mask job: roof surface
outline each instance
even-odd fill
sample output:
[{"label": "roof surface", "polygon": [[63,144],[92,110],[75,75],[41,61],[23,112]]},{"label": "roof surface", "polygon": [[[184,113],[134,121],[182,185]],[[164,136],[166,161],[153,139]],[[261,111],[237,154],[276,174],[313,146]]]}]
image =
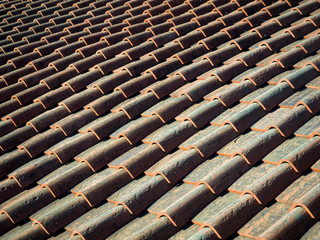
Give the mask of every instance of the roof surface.
[{"label": "roof surface", "polygon": [[320,1],[312,0],[303,1],[193,0],[123,0],[11,1],[1,0],[0,5],[0,152],[0,239],[182,239],[315,239],[320,238],[320,22]]}]

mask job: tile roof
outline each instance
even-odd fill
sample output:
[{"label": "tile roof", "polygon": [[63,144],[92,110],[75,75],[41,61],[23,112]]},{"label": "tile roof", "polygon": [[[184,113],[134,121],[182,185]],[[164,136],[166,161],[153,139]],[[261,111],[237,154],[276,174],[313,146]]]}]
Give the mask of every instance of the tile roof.
[{"label": "tile roof", "polygon": [[169,239],[316,239],[320,237],[320,17],[320,0],[255,0],[165,0],[82,0],[0,0],[0,235],[0,239]]}]

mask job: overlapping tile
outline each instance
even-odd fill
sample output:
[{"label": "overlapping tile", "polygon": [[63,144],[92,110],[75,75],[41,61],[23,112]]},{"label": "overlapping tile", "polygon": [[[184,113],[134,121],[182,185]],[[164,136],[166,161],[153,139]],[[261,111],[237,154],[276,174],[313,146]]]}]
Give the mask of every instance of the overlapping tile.
[{"label": "overlapping tile", "polygon": [[[319,80],[320,71],[319,56],[319,1],[230,1],[226,0],[200,1],[123,1],[18,1],[1,1],[0,46],[0,119],[0,233],[3,239],[29,238],[78,239],[188,239],[233,239],[316,238],[319,218],[319,180],[320,136],[319,119],[320,103]],[[258,228],[252,227],[261,222]]]}]

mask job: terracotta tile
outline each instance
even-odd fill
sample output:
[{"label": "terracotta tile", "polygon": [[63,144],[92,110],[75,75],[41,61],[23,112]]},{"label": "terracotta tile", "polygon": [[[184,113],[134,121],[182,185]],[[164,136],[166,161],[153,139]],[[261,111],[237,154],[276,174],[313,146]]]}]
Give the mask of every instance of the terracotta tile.
[{"label": "terracotta tile", "polygon": [[278,23],[272,21],[268,21],[268,22],[255,28],[250,31],[252,32],[256,32],[261,38],[265,38],[265,37],[270,35],[277,31],[279,31],[281,28]]},{"label": "terracotta tile", "polygon": [[211,125],[203,129],[198,132],[193,136],[181,144],[179,147],[181,149],[187,150],[190,149],[192,144],[198,140],[202,139],[203,138],[212,132],[213,132],[220,128],[220,127],[213,125]]},{"label": "terracotta tile", "polygon": [[218,151],[217,154],[224,156],[231,157],[236,150],[240,150],[241,149],[248,143],[259,137],[260,133],[254,131],[250,131],[244,133],[237,138],[232,141]]},{"label": "terracotta tile", "polygon": [[278,147],[272,151],[265,157],[264,156],[263,161],[269,163],[276,164],[284,157],[290,152],[297,148],[303,144],[307,142],[307,139],[298,137],[294,137],[292,138],[287,140]]},{"label": "terracotta tile", "polygon": [[[295,237],[299,238],[315,223],[304,210],[303,208],[296,208],[295,210],[291,212],[284,216],[274,224],[263,232],[257,239],[266,239],[275,237],[275,232],[277,233],[277,237],[282,237],[287,236],[291,238],[295,238]],[[285,222],[286,224],[283,223]]]},{"label": "terracotta tile", "polygon": [[[34,102],[40,102],[44,108],[49,108],[53,106],[59,102],[60,101],[68,97],[73,94],[72,90],[68,87],[62,87],[55,90],[49,92],[41,96],[34,100]],[[46,84],[48,82],[44,82],[45,80],[42,81]]]},{"label": "terracotta tile", "polygon": [[54,125],[49,126],[53,129],[58,129],[64,134],[67,136],[70,136],[80,128],[90,122],[97,118],[96,117],[96,116],[92,111],[88,110],[84,110],[74,114],[70,115],[56,122],[55,121]]},{"label": "terracotta tile", "polygon": [[[227,125],[220,127],[205,138],[197,139],[197,135],[196,135],[188,140],[186,146],[188,146],[188,149],[193,148],[194,148],[204,157],[208,157],[222,147],[227,143],[233,139],[238,136],[238,134],[231,126]],[[210,146],[210,148],[207,147]]]},{"label": "terracotta tile", "polygon": [[[8,114],[15,111],[20,108],[21,108],[21,106],[17,99],[12,99],[10,100],[5,102],[1,104],[0,105],[0,116],[4,117]],[[3,124],[2,122],[3,128],[2,126],[2,131],[7,131],[9,132],[15,128],[17,128],[16,127],[13,122],[9,119],[5,120],[2,120]],[[6,130],[4,130],[3,126],[7,125],[10,127]],[[5,134],[6,134],[6,132],[2,133]],[[9,126],[12,125],[12,127]],[[7,122],[9,121],[10,123]]]},{"label": "terracotta tile", "polygon": [[264,86],[260,86],[262,87],[245,96],[240,100],[240,103],[250,103],[255,99],[266,92],[267,92],[272,89],[273,89],[274,86],[270,85],[266,85]]},{"label": "terracotta tile", "polygon": [[85,91],[75,94],[60,102],[59,105],[60,106],[62,105],[66,107],[70,113],[77,111],[85,105],[100,97],[102,95],[99,89],[93,88],[89,89],[86,89]]},{"label": "terracotta tile", "polygon": [[301,238],[301,239],[305,240],[309,238],[315,238],[319,237],[319,227],[320,225],[318,221],[317,223],[312,226]]},{"label": "terracotta tile", "polygon": [[[199,16],[212,11],[214,7],[212,4],[206,3],[205,4],[201,4],[198,6],[190,6],[193,8],[188,11],[192,13],[196,16]],[[188,2],[189,6],[191,4],[190,1]]]},{"label": "terracotta tile", "polygon": [[[318,74],[317,72],[312,66],[308,65],[307,66],[303,68],[293,72],[292,73],[285,76],[285,78],[283,78],[278,82],[286,82],[294,89],[298,89],[306,84],[314,78],[318,76]],[[306,79],[303,81],[297,79],[299,79]]]},{"label": "terracotta tile", "polygon": [[[89,205],[92,207],[96,205],[104,200],[109,196],[130,182],[132,179],[125,170],[114,170],[111,168],[107,168],[104,170],[94,174],[83,181],[70,190],[70,191],[78,196],[83,196]],[[99,191],[103,189],[105,191]],[[108,191],[105,190],[108,189]]]},{"label": "terracotta tile", "polygon": [[28,161],[30,160],[30,156],[28,154],[25,150],[14,150],[14,151],[4,154],[1,156],[1,160],[0,165],[1,163],[1,169],[0,176],[2,177],[12,171],[16,168],[22,165]]},{"label": "terracotta tile", "polygon": [[315,57],[316,56],[312,55],[310,56],[305,58],[294,65],[295,70],[296,69],[300,69],[305,67],[307,65],[305,64],[313,60]]},{"label": "terracotta tile", "polygon": [[271,53],[267,47],[262,46],[244,53],[241,53],[232,58],[233,59],[227,60],[231,63],[235,61],[241,61],[248,67],[250,67],[254,65],[263,59],[269,56]]},{"label": "terracotta tile", "polygon": [[173,40],[177,37],[177,34],[173,31],[168,31],[170,32],[166,32],[159,35],[157,35],[149,39],[148,41],[150,41],[154,42],[154,43],[157,47],[161,47],[167,43]]},{"label": "terracotta tile", "polygon": [[[222,66],[213,70],[213,72],[208,76],[214,76],[218,78],[221,82],[225,83],[238,76],[247,70],[247,68],[242,62],[238,61],[237,61],[233,63],[225,66]],[[200,75],[198,79],[202,79]],[[244,78],[243,81],[245,80]]]},{"label": "terracotta tile", "polygon": [[21,221],[54,200],[54,198],[48,190],[38,186],[28,190],[24,191],[7,201],[1,205],[1,211],[7,215],[13,223],[17,223]]},{"label": "terracotta tile", "polygon": [[[103,236],[106,237],[111,234],[125,224],[130,221],[133,217],[127,210],[124,206],[116,206],[108,211],[104,211],[99,217],[93,217],[92,221],[86,223],[80,224],[72,229],[74,234],[78,234],[84,238],[95,238]],[[94,222],[94,231],[87,231],[92,228]],[[88,212],[87,218],[91,218]],[[112,227],[105,227],[109,225],[112,225]],[[97,215],[94,211],[93,216]],[[71,232],[71,226],[70,230]],[[69,225],[68,228],[69,229]]]},{"label": "terracotta tile", "polygon": [[132,17],[133,18],[128,18],[128,22],[132,22],[129,24],[133,24],[138,22],[137,21],[132,19],[143,19],[143,20],[149,17],[149,14],[145,14],[144,11],[150,8],[149,7],[149,6],[145,4],[144,4],[140,6],[137,6],[126,11],[126,13],[129,13]]},{"label": "terracotta tile", "polygon": [[288,187],[278,196],[277,196],[276,200],[283,203],[290,204],[290,205],[296,202],[302,197],[315,187],[319,182],[318,180],[319,174],[318,172],[310,172],[312,173],[307,173],[303,175],[294,182]]},{"label": "terracotta tile", "polygon": [[121,71],[121,72],[103,77],[101,78],[89,85],[88,86],[89,90],[91,88],[96,88],[100,90],[103,94],[106,94],[112,90],[120,84],[121,84],[129,80],[130,78],[130,74],[126,71]]},{"label": "terracotta tile", "polygon": [[129,151],[108,164],[108,166],[114,168],[119,169],[123,169],[133,178],[137,177],[140,174],[155,163],[160,159],[165,156],[165,154],[157,145],[153,145],[149,146],[145,144],[142,144],[142,145]]},{"label": "terracotta tile", "polygon": [[298,148],[288,154],[283,158],[279,164],[283,163],[284,162],[289,163],[296,172],[301,173],[303,172],[318,160],[318,156],[314,153],[318,151],[319,147],[319,136],[315,136],[305,143]]},{"label": "terracotta tile", "polygon": [[[134,47],[128,50],[125,50],[124,53],[128,55],[131,60],[134,60],[156,49],[156,46],[151,42],[145,42],[147,43],[142,43],[141,45]],[[130,43],[135,46],[137,44],[134,44]]]},{"label": "terracotta tile", "polygon": [[[297,174],[292,168],[289,164],[281,164],[262,177],[256,182],[247,187],[240,195],[251,194],[260,204],[264,205],[268,203],[280,193],[295,180],[299,177]],[[268,187],[264,183],[268,181]]]},{"label": "terracotta tile", "polygon": [[132,145],[139,141],[149,134],[153,131],[154,131],[163,125],[163,122],[156,116],[151,116],[153,117],[145,118],[139,118],[130,122],[117,130],[109,136],[112,138],[118,139],[121,137],[125,137],[126,140]]},{"label": "terracotta tile", "polygon": [[168,217],[174,226],[182,226],[189,222],[194,215],[195,215],[201,210],[210,202],[217,197],[213,194],[210,194],[209,190],[206,186],[202,185],[193,189],[187,193],[179,199],[173,202],[168,206],[164,206],[165,208],[159,213],[158,217],[164,216]]},{"label": "terracotta tile", "polygon": [[[29,187],[40,178],[49,174],[61,164],[55,154],[66,162],[74,157],[77,161],[86,163],[86,167],[96,171],[108,165],[115,169],[105,175],[100,185],[95,188],[88,178],[75,194],[82,197],[90,206],[94,206],[143,172],[165,182],[177,182],[208,157],[230,142],[261,116],[270,111],[284,100],[288,102],[294,90],[306,86],[314,91],[317,87],[318,59],[315,54],[318,38],[314,29],[318,26],[317,1],[256,1],[229,1],[221,0],[213,2],[189,1],[130,1],[98,2],[73,0],[64,2],[9,3],[1,10],[0,39],[5,50],[1,58],[3,62],[1,84],[4,101],[13,95],[13,99],[0,104],[1,111],[5,117],[0,124],[1,136],[9,137],[27,129],[42,136],[51,124],[57,133],[69,136],[65,141],[57,139],[58,148],[53,147],[52,155],[40,155],[52,145],[47,141],[39,142],[36,150],[33,145],[6,153],[1,153],[1,176],[12,172],[11,180],[20,186]],[[208,191],[221,193],[249,169],[254,164],[279,145],[288,136],[305,124],[305,128],[299,129],[306,141],[311,137],[310,143],[297,145],[289,157],[287,150],[275,156],[279,168],[288,165],[300,173],[318,160],[316,155],[312,155],[312,150],[317,149],[318,130],[309,119],[319,111],[317,94],[286,104],[293,109],[283,113],[278,109],[279,117],[270,113],[263,120],[269,118],[267,126],[255,128],[266,133],[252,132],[258,135],[255,139],[244,138],[240,149],[233,147],[228,154],[233,158],[193,183],[202,191],[194,190],[158,215],[158,219],[133,232],[132,237],[159,237],[168,238],[179,231],[175,224],[183,228],[189,219],[206,204],[201,194]],[[138,197],[131,206],[131,200],[117,202],[119,209],[102,218],[94,220],[98,227],[88,237],[106,237],[132,219],[131,210],[139,213],[156,200],[139,192]],[[200,231],[186,234],[192,239],[227,237],[237,238],[236,229],[225,231],[217,216],[215,226],[203,224]],[[165,122],[169,123],[161,131],[172,131],[185,125],[194,131],[180,130],[188,135],[175,134],[167,139],[151,139],[152,145],[138,143],[138,147],[133,147],[129,143],[137,143],[150,133],[150,139]],[[67,236],[61,228],[74,219],[59,224],[49,237],[79,239],[87,236],[87,229],[92,226],[82,221],[80,231],[71,228]],[[238,101],[250,105],[246,111],[238,111],[232,116],[221,119],[220,125],[232,124],[224,127],[206,126],[213,118],[222,116],[226,106],[231,107]],[[216,65],[230,58],[223,66],[211,69],[208,61],[201,61],[200,56],[209,50],[219,53],[225,59],[218,61],[215,57]],[[130,111],[140,98],[147,111],[139,118],[130,122],[124,111],[133,119],[142,111]],[[178,155],[170,154],[165,157],[160,147],[170,152],[182,141]],[[43,234],[51,223],[42,224],[35,220],[35,224]],[[15,185],[10,186],[6,198],[16,195]],[[69,56],[71,62],[60,61],[48,68],[49,63]],[[239,210],[240,225],[246,222],[241,216],[247,211],[245,207]],[[256,63],[265,59],[266,67],[252,68]],[[257,201],[262,201],[258,190],[250,192]],[[267,59],[268,55],[279,50],[284,51],[281,55]],[[26,149],[40,157],[25,164],[31,159]],[[4,64],[9,60],[19,67],[18,72],[12,71],[13,64]],[[41,238],[40,232],[31,227],[29,232]],[[96,142],[108,137],[111,132],[114,140]],[[117,113],[104,114],[117,105]],[[21,127],[27,121],[27,126],[15,131],[14,123]],[[65,214],[62,210],[54,216],[57,220]],[[182,211],[191,204],[195,207],[193,211]],[[111,231],[104,229],[114,223],[118,224]],[[286,170],[281,170],[276,178],[281,179]],[[22,109],[20,104],[28,105],[35,98],[34,103]],[[235,84],[219,86],[231,80]],[[292,68],[299,69],[294,72],[283,70]],[[106,186],[109,191],[99,195]],[[28,55],[39,57],[31,61]],[[74,138],[86,144],[78,145]],[[271,39],[261,40],[271,34]],[[238,174],[227,175],[232,170]],[[239,121],[250,117],[251,121]],[[317,164],[311,168],[317,172]],[[21,234],[15,230],[12,236]],[[148,102],[149,96],[156,101]],[[178,122],[171,122],[175,116]],[[286,178],[281,184],[288,184]],[[258,13],[257,8],[265,8]],[[72,59],[79,55],[82,59]],[[162,191],[159,197],[170,188]],[[243,54],[237,56],[239,49]],[[118,218],[112,217],[119,212]],[[256,113],[261,110],[262,115]]]},{"label": "terracotta tile", "polygon": [[[6,63],[8,64],[4,64],[1,68],[0,73],[2,75],[6,73],[7,72],[13,71],[15,69],[12,63]],[[2,86],[2,88],[6,86],[7,85],[4,81],[3,79],[1,84]]]},{"label": "terracotta tile", "polygon": [[94,145],[98,143],[98,141],[94,135],[95,134],[78,134],[71,137],[67,138],[52,147],[45,151],[45,154],[49,155],[54,154],[62,164],[70,160],[75,156],[85,150]]},{"label": "terracotta tile", "polygon": [[316,114],[319,110],[318,103],[319,95],[319,91],[313,93],[311,93],[310,96],[305,97],[300,101],[296,103],[294,107],[303,106],[305,106],[308,111],[313,114]]},{"label": "terracotta tile", "polygon": [[33,104],[23,107],[10,113],[2,118],[3,121],[9,119],[11,120],[13,124],[17,127],[20,126],[30,120],[43,112],[44,112],[44,110],[43,106],[39,103],[33,103]]},{"label": "terracotta tile", "polygon": [[[267,115],[251,127],[251,129],[261,131],[265,131],[273,127],[277,129],[281,135],[287,137],[312,117],[308,114],[310,114],[305,107],[299,106],[294,109],[290,110],[289,109],[281,108],[272,113]],[[287,122],[284,118],[290,119],[291,120]],[[266,124],[268,120],[269,124]],[[299,121],[296,120],[299,119]],[[292,119],[297,119],[295,120]]]},{"label": "terracotta tile", "polygon": [[[195,22],[192,21],[188,22],[192,17],[192,14],[190,14],[188,19],[184,19],[183,16],[185,15],[179,16],[181,17],[176,17],[167,21],[172,22],[172,20],[175,20],[175,22],[173,22],[174,27],[171,28],[170,31],[174,31],[178,36],[181,36],[196,29],[199,25]],[[188,21],[185,23],[183,22]]]},{"label": "terracotta tile", "polygon": [[35,86],[22,91],[14,95],[12,95],[12,98],[14,98],[23,106],[24,106],[30,103],[34,99],[39,96],[48,92],[50,90],[43,84],[39,84]]},{"label": "terracotta tile", "polygon": [[19,80],[18,79],[24,76],[32,73],[36,71],[35,70],[34,67],[30,65],[27,65],[23,67],[13,71],[9,73],[4,74],[0,79],[1,79],[8,85],[10,85],[15,83]]},{"label": "terracotta tile", "polygon": [[262,163],[255,166],[254,166],[248,171],[244,174],[227,189],[231,192],[232,192],[240,194],[249,186],[254,182],[258,180],[264,176],[266,174],[267,174],[275,168],[275,166],[271,164],[266,163]]},{"label": "terracotta tile", "polygon": [[228,109],[221,114],[210,122],[210,124],[219,126],[223,126],[223,122],[226,118],[227,119],[232,116],[238,112],[242,111],[244,109],[248,106],[248,104],[240,103],[233,107]]},{"label": "terracotta tile", "polygon": [[129,99],[123,102],[112,109],[111,108],[111,112],[116,113],[120,111],[124,111],[127,115],[129,119],[132,119],[136,117],[140,113],[158,102],[156,97],[153,94],[149,93],[150,94],[140,95],[137,96],[132,99]]},{"label": "terracotta tile", "polygon": [[289,7],[287,3],[285,2],[277,2],[273,4],[265,7],[261,10],[264,11],[266,11],[270,16],[274,17],[278,15],[279,13],[284,11],[288,9]]},{"label": "terracotta tile", "polygon": [[64,240],[70,239],[75,240],[79,240],[82,238],[79,236],[71,237],[71,233],[67,231],[65,231],[61,233],[59,231],[57,234],[53,234],[53,237],[52,235],[51,240],[55,240],[59,239]]},{"label": "terracotta tile", "polygon": [[125,124],[129,121],[128,117],[126,116],[124,112],[118,112],[120,113],[107,115],[103,117],[93,121],[89,123],[83,127],[79,129],[79,132],[84,133],[93,132],[96,137],[100,140],[105,138],[114,131],[115,128],[119,128]]},{"label": "terracotta tile", "polygon": [[17,184],[19,184],[19,187],[26,187],[30,185],[52,171],[58,168],[60,165],[59,161],[57,160],[55,156],[43,156],[41,157],[33,160],[27,163],[16,169],[8,175],[9,178],[16,181]]},{"label": "terracotta tile", "polygon": [[[23,190],[16,180],[14,179],[6,178],[8,179],[3,179],[0,184],[1,188],[0,192],[1,192],[0,202],[1,204],[9,199],[14,196],[18,194],[23,191]],[[12,224],[12,223],[8,216],[4,214],[0,214],[1,222],[1,223],[5,224],[2,226],[6,226],[9,228],[15,227]],[[10,229],[5,229],[1,231],[1,234],[3,234]]]},{"label": "terracotta tile", "polygon": [[[38,41],[24,45],[20,46],[14,48],[14,51],[18,51],[20,54],[24,54],[31,53],[35,49],[40,47],[44,45],[45,43],[42,41]],[[28,42],[25,40],[21,41],[18,42]]]},{"label": "terracotta tile", "polygon": [[27,43],[25,40],[23,40],[18,42],[12,43],[11,43],[1,46],[0,49],[1,49],[3,53],[7,53],[12,51],[17,47],[18,47]]},{"label": "terracotta tile", "polygon": [[[60,229],[80,216],[89,210],[89,207],[84,199],[80,196],[76,197],[74,195],[70,195],[66,197],[55,201],[31,216],[30,217],[34,224],[39,224],[42,228],[48,235],[53,233]],[[72,215],[70,212],[72,209]]]},{"label": "terracotta tile", "polygon": [[145,117],[151,117],[152,115],[156,115],[165,123],[171,120],[172,119],[191,105],[191,103],[189,99],[185,96],[182,96],[178,98],[169,98],[153,106],[143,113],[141,115]]},{"label": "terracotta tile", "polygon": [[[86,45],[89,45],[97,42],[101,39],[100,38],[110,35],[107,32],[103,31],[102,32],[98,32],[94,33],[90,32],[89,31],[90,35],[86,35],[82,37],[79,38],[79,41],[83,41]],[[91,51],[91,54],[95,53],[93,52],[95,51]]]},{"label": "terracotta tile", "polygon": [[[161,159],[145,171],[145,174],[148,176],[154,176],[155,172],[168,163],[173,159],[180,155],[184,153],[184,151],[178,150],[177,151],[173,151],[173,153],[169,154],[167,154]],[[153,146],[158,146],[156,145],[155,145]]]},{"label": "terracotta tile", "polygon": [[205,161],[196,168],[182,180],[187,183],[196,185],[200,183],[206,176],[211,174],[212,169],[216,169],[215,170],[214,172],[218,172],[219,167],[220,167],[225,164],[229,161],[229,158],[222,156],[217,155]]},{"label": "terracotta tile", "polygon": [[147,137],[142,140],[145,143],[147,143],[151,145],[155,143],[155,144],[160,145],[159,146],[163,151],[168,152],[172,150],[189,137],[193,135],[196,131],[196,130],[192,124],[188,122],[174,122],[174,123],[166,125],[163,127],[154,132]]},{"label": "terracotta tile", "polygon": [[55,144],[60,141],[65,137],[63,133],[60,130],[56,129],[50,129],[43,133],[37,135],[31,138],[19,145],[18,144],[18,149],[25,149],[31,157],[35,157],[36,156],[49,147]]},{"label": "terracotta tile", "polygon": [[227,193],[220,196],[216,199],[213,201],[191,220],[195,224],[197,224],[202,225],[200,224],[208,220],[214,214],[219,212],[229,205],[230,205],[239,198],[239,195],[234,193]]},{"label": "terracotta tile", "polygon": [[[144,87],[151,85],[156,82],[156,81],[152,75],[150,74],[143,74],[142,76],[136,77],[126,82],[125,82],[118,86],[114,88],[114,92],[115,91],[119,93],[121,92],[122,93],[124,97],[128,98],[132,96],[138,92],[139,90],[143,90]],[[146,94],[148,93],[144,93],[142,94]]]},{"label": "terracotta tile", "polygon": [[[161,15],[165,14],[165,10],[169,9],[169,6],[165,4],[160,4],[158,5],[150,6],[151,8],[144,10],[144,13],[147,13],[152,17],[156,16],[161,14]],[[146,4],[149,4],[147,1]]]},{"label": "terracotta tile", "polygon": [[0,216],[0,221],[2,225],[2,230],[1,228],[0,234],[4,235],[8,235],[6,233],[8,232],[15,227],[15,224],[11,222],[10,218],[5,214],[3,212]]},{"label": "terracotta tile", "polygon": [[140,73],[141,73],[157,64],[157,62],[154,58],[150,56],[151,57],[144,58],[140,60],[132,62],[122,66],[122,67],[113,71],[116,73],[122,71],[126,71],[132,76],[136,76]]},{"label": "terracotta tile", "polygon": [[[149,205],[170,189],[171,187],[164,178],[160,176],[156,176],[152,178],[148,176],[144,176],[145,179],[136,180],[129,184],[118,192],[108,198],[109,201],[114,202],[118,205],[123,205],[131,214],[135,215],[139,213]],[[134,187],[135,198],[133,198],[131,194],[128,194],[128,189]],[[149,188],[148,192],[145,191],[146,188]]]},{"label": "terracotta tile", "polygon": [[7,238],[33,238],[31,237],[46,238],[47,236],[47,235],[39,225],[32,225],[32,223],[30,222],[28,222],[23,225],[15,228],[11,231],[7,233],[4,235],[3,236]]},{"label": "terracotta tile", "polygon": [[298,103],[300,99],[304,99],[302,98],[307,95],[311,95],[315,93],[316,91],[317,90],[305,88],[300,91],[297,92],[288,98],[284,101],[279,104],[280,107],[287,108],[294,108],[297,102]]},{"label": "terracotta tile", "polygon": [[[132,224],[130,223],[126,225],[126,226],[122,228],[114,234],[109,237],[111,238],[114,236],[119,238],[116,239],[121,239],[122,233],[124,231],[128,231],[132,232],[132,237],[137,238],[145,237],[149,238],[156,237],[156,238],[160,236],[164,238],[168,238],[173,234],[177,232],[177,228],[174,227],[168,219],[169,218],[163,217],[158,219],[154,219],[155,216],[152,214],[148,214],[145,216],[151,216],[149,221],[142,217],[140,222],[140,218],[138,218],[132,221]],[[139,231],[136,230],[139,229]],[[145,222],[148,221],[147,223]]]},{"label": "terracotta tile", "polygon": [[316,132],[319,127],[319,116],[316,116],[314,117],[306,123],[300,128],[295,132],[295,135],[301,137],[305,137],[309,138],[310,137]]},{"label": "terracotta tile", "polygon": [[[20,56],[21,54],[17,51],[13,51],[6,53],[2,54],[0,58],[0,62],[2,65],[6,64],[9,59]],[[7,44],[9,43],[4,43]]]},{"label": "terracotta tile", "polygon": [[[200,16],[196,16],[190,20],[195,22],[200,26],[202,26],[201,29],[209,29],[209,32],[211,28],[212,29],[209,25],[213,25],[211,23],[215,24],[216,23],[219,25],[221,25],[221,23],[214,22],[217,18],[221,16],[218,12],[211,12],[213,11],[206,13]],[[204,36],[210,36],[209,34],[205,35],[204,32],[200,31],[202,32]],[[193,10],[189,10],[190,13],[194,14],[195,13],[191,11]],[[205,25],[209,24],[208,25],[208,26]],[[221,29],[220,27],[219,31]]]},{"label": "terracotta tile", "polygon": [[187,194],[191,192],[194,188],[194,186],[190,184],[184,183],[174,187],[166,193],[148,208],[147,210],[152,213],[157,214],[161,212],[177,201],[182,198]]},{"label": "terracotta tile", "polygon": [[0,147],[2,151],[6,151],[10,150],[14,148],[19,144],[25,141],[30,138],[36,134],[36,131],[30,126],[25,126],[20,128],[19,128],[4,136],[0,138]]},{"label": "terracotta tile", "polygon": [[[170,96],[175,97],[180,97],[181,95],[185,95],[192,101],[196,102],[207,94],[220,87],[221,86],[221,82],[216,78],[214,77],[210,77],[212,78],[207,78],[205,81],[199,80],[194,81],[188,84],[186,84],[181,87],[170,95]],[[201,65],[199,61],[199,64],[194,64],[199,66],[204,65],[208,65],[208,63],[202,64]],[[184,67],[181,72],[184,73],[184,71],[187,71],[187,67]]]},{"label": "terracotta tile", "polygon": [[130,43],[126,41],[122,41],[122,42],[117,43],[113,45],[106,47],[97,51],[97,53],[101,54],[105,59],[109,59],[115,56],[125,50],[131,47],[131,45]]},{"label": "terracotta tile", "polygon": [[186,226],[179,231],[170,238],[172,240],[178,240],[190,238],[190,237],[198,232],[199,226],[200,225],[192,224],[187,224],[187,226]]},{"label": "terracotta tile", "polygon": [[239,235],[248,237],[253,238],[257,237],[261,234],[268,228],[278,221],[278,220],[282,218],[283,215],[287,214],[288,210],[289,210],[290,206],[286,204],[275,202],[277,203],[274,203],[270,206],[266,207],[261,211],[253,218],[238,231]]},{"label": "terracotta tile", "polygon": [[122,138],[116,140],[112,139],[99,143],[85,151],[75,157],[75,160],[86,163],[90,166],[93,171],[96,171],[100,169],[113,160],[117,157],[118,157],[132,147],[128,142],[126,139]]},{"label": "terracotta tile", "polygon": [[80,48],[75,51],[81,53],[83,57],[88,57],[92,55],[94,53],[99,54],[103,55],[102,54],[98,52],[98,51],[107,47],[108,46],[106,42],[100,41],[102,42],[95,42],[91,44],[88,44],[88,39],[82,39],[85,40],[88,45]]},{"label": "terracotta tile", "polygon": [[[57,41],[52,43],[48,43],[43,46],[38,47],[33,50],[39,52],[40,55],[43,56],[47,55],[54,52],[54,50],[59,48],[67,44],[62,40]],[[45,41],[44,38],[43,40]]]},{"label": "terracotta tile", "polygon": [[103,96],[95,100],[84,107],[84,109],[90,109],[98,116],[100,116],[113,107],[118,104],[122,101],[126,99],[120,91],[116,91],[106,96]]},{"label": "terracotta tile", "polygon": [[[92,174],[92,169],[88,165],[84,163],[80,163],[76,161],[71,162],[71,163],[63,165],[59,168],[55,170],[37,182],[38,184],[44,188],[47,188],[54,197],[56,198],[60,196],[65,193],[74,186]],[[61,161],[61,157],[59,160]]]},{"label": "terracotta tile", "polygon": [[[84,88],[89,84],[99,79],[103,76],[101,72],[100,71],[96,69],[97,70],[90,71],[83,74],[77,76],[63,83],[62,84],[63,87],[66,86],[70,88],[73,92],[78,92]],[[83,65],[86,63],[85,58],[84,60],[80,60],[79,64]],[[72,67],[75,66],[75,64],[78,68],[79,65],[76,65],[78,63],[76,63],[72,65]],[[90,59],[91,60],[89,57],[88,60]],[[88,64],[89,66],[91,65],[89,64]]]},{"label": "terracotta tile", "polygon": [[[76,52],[76,49],[80,48],[86,45],[85,44],[85,43],[81,41],[78,41],[71,43],[64,46],[60,47],[55,50],[55,52],[57,52],[63,57],[68,57],[69,62],[73,57],[74,61],[81,59],[82,55],[80,53]],[[64,62],[62,61],[60,62],[57,63],[63,64]],[[71,61],[70,63],[72,63]]]},{"label": "terracotta tile", "polygon": [[104,75],[108,74],[120,67],[128,63],[130,63],[130,60],[128,56],[126,55],[118,55],[116,57],[106,61],[98,64],[93,67],[93,69],[99,69],[102,73]]},{"label": "terracotta tile", "polygon": [[217,66],[218,65],[224,61],[240,53],[240,50],[235,45],[231,45],[231,46],[226,47],[209,53],[205,55],[201,58],[203,59],[207,59],[213,66]]}]

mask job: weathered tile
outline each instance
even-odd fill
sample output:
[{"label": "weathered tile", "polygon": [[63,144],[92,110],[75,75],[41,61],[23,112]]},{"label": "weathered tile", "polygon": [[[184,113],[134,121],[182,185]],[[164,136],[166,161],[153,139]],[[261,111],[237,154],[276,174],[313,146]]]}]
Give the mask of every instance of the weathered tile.
[{"label": "weathered tile", "polygon": [[226,193],[226,194],[219,197],[212,202],[206,207],[198,214],[192,219],[192,222],[196,224],[200,224],[206,221],[210,218],[215,214],[218,213],[226,207],[230,205],[239,198],[239,195],[234,193]]},{"label": "weathered tile", "polygon": [[308,139],[300,137],[295,137],[291,138],[282,143],[280,146],[276,148],[272,151],[266,156],[263,159],[264,162],[269,163],[276,164],[281,160],[288,154],[292,151],[299,147],[308,141]]},{"label": "weathered tile", "polygon": [[231,192],[232,192],[240,194],[243,191],[250,185],[254,182],[259,179],[266,174],[275,168],[275,166],[267,163],[262,163],[255,166],[253,166],[249,171],[244,174],[235,182],[227,189]]},{"label": "weathered tile", "polygon": [[319,178],[320,174],[317,172],[311,172],[302,176],[284,190],[276,199],[277,201],[289,204],[292,204],[304,195],[310,190],[318,184],[320,183]]},{"label": "weathered tile", "polygon": [[280,219],[281,219],[283,215],[287,214],[290,208],[290,205],[282,203],[276,202],[271,205],[272,206],[267,206],[254,217],[246,224],[241,228],[238,230],[238,234],[245,237],[254,238],[258,237],[261,234],[268,228],[274,224]]}]

